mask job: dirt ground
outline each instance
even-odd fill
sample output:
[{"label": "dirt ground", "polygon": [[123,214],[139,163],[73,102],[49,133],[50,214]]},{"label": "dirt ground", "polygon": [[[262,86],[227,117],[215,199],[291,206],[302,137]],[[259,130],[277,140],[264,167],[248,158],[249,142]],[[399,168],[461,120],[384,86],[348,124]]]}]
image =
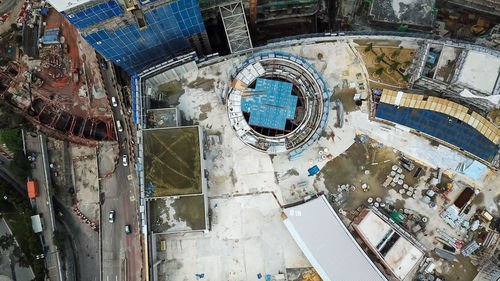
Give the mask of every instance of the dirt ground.
[{"label": "dirt ground", "polygon": [[[370,79],[391,85],[402,86],[405,82],[402,73],[405,71],[398,71],[398,69],[403,70],[409,67],[413,62],[415,51],[414,49],[395,47],[385,47],[373,46],[370,51],[366,51],[367,45],[365,46],[360,46],[356,47],[357,50],[362,57],[366,65]],[[390,66],[396,63],[398,68],[396,70],[392,70]],[[377,69],[383,68],[383,71],[381,75],[376,74]],[[378,62],[377,57],[383,54],[385,54],[382,60]]]},{"label": "dirt ground", "polygon": [[[445,229],[449,234],[454,235],[461,239],[464,239],[449,228],[439,215],[444,209],[445,202],[443,198],[436,196],[436,203],[438,207],[434,210],[430,208],[420,200],[428,188],[428,181],[437,175],[436,171],[417,163],[411,172],[404,170],[401,174],[405,175],[404,184],[412,187],[416,197],[406,195],[407,190],[401,195],[399,191],[403,189],[403,185],[383,187],[383,183],[391,172],[394,164],[400,166],[398,159],[400,153],[392,148],[384,146],[368,138],[365,142],[357,141],[350,148],[326,165],[320,172],[320,177],[324,178],[325,186],[331,194],[343,194],[345,201],[339,205],[332,205],[340,213],[346,211],[348,216],[342,218],[349,224],[354,217],[359,207],[369,205],[368,201],[370,197],[375,203],[379,197],[381,203],[388,203],[401,212],[406,209],[413,210],[417,216],[425,216],[429,218],[426,232],[411,233],[427,248],[427,255],[434,258],[441,276],[449,280],[472,280],[477,273],[476,266],[471,263],[471,258],[456,254],[458,261],[452,262],[445,261],[432,254],[433,247],[442,247],[435,240],[437,228]],[[453,180],[444,174],[438,188],[443,187]],[[447,196],[453,201],[462,190],[458,188]],[[472,204],[479,206],[484,204],[482,196],[478,196]],[[350,190],[339,192],[339,188],[347,183],[351,186]],[[423,168],[418,177],[413,177],[418,168]],[[367,184],[370,188],[367,192],[361,188],[363,184]],[[411,229],[413,221],[408,221],[407,229]]]},{"label": "dirt ground", "polygon": [[[353,210],[361,205],[366,203],[368,198],[385,197],[388,190],[381,185],[390,171],[393,164],[396,160],[396,156],[390,147],[378,147],[377,142],[355,142],[349,149],[326,165],[321,172],[325,179],[325,185],[330,192],[336,193],[340,185],[350,184],[357,188],[353,191],[348,193],[348,199],[349,203],[342,207],[348,210]],[[369,191],[365,192],[361,189],[362,184],[366,184],[371,187]],[[364,172],[369,170],[369,175]]]},{"label": "dirt ground", "polygon": [[357,92],[356,88],[350,89],[352,88],[338,88],[338,87],[334,89],[335,95],[337,97],[340,99],[344,108],[345,113],[348,113],[355,110],[359,110],[360,107],[356,105],[354,100],[354,96]]}]

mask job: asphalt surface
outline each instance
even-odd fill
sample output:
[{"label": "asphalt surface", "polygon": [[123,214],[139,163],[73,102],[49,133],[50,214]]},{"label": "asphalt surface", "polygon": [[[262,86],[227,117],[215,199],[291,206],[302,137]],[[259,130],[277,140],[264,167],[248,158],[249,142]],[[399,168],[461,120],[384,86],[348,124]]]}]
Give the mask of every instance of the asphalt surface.
[{"label": "asphalt surface", "polygon": [[[42,156],[42,145],[39,136],[35,137],[27,135],[25,139],[26,141],[26,150],[36,153],[36,167],[32,171],[32,178],[38,181],[39,191],[39,195],[35,198],[36,206],[36,210],[43,218],[45,226],[43,229],[41,234],[44,238],[45,243],[44,247],[45,261],[50,280],[61,280],[59,269],[59,261],[58,261],[56,248],[53,242],[53,222],[51,218],[51,208],[48,201],[51,200],[51,196],[47,192],[48,189],[46,179],[45,168],[49,169],[48,167],[44,167],[44,162]],[[49,180],[49,184],[51,184],[50,179]]]},{"label": "asphalt surface", "polygon": [[[77,224],[72,224],[70,220],[72,215],[70,212],[63,208],[61,204],[57,200],[53,200],[55,210],[63,212],[63,216],[56,216],[56,220],[59,230],[64,230],[69,235],[71,243],[64,249],[66,254],[65,261],[66,270],[65,271],[66,280],[71,281],[86,280],[79,277],[77,262],[78,252],[83,252],[76,247],[79,241],[74,239],[74,234],[79,234],[81,231],[79,227],[80,221],[76,221]],[[8,182],[24,197],[28,200],[27,189],[26,191],[25,183],[14,179],[8,170],[8,164],[0,165],[0,177]],[[97,264],[93,265],[89,263],[89,267],[96,268]],[[98,276],[98,273],[94,272],[94,275]],[[98,280],[98,278],[93,279],[87,279],[90,280]],[[17,279],[20,280],[30,280],[28,279]],[[2,160],[6,159],[0,156]],[[95,234],[96,238],[97,234]]]},{"label": "asphalt surface", "polygon": [[[128,138],[129,134],[125,119],[122,99],[113,85],[111,66],[106,70],[102,70],[103,77],[109,98],[115,97],[118,103],[117,107],[112,107],[114,119],[120,121],[123,128],[123,132],[117,132],[120,151],[118,165],[114,172],[111,176],[101,180],[101,191],[103,204],[101,216],[102,244],[102,281],[136,281],[140,280],[140,270],[142,262],[140,243],[140,231],[138,226],[137,209],[137,193],[133,180],[136,178],[130,175],[134,172],[128,153],[129,149]],[[115,210],[115,219],[114,223],[109,223],[109,214],[111,210]],[[127,154],[128,165],[124,167],[122,158],[123,154]],[[131,234],[125,234],[125,225],[131,224]]]}]

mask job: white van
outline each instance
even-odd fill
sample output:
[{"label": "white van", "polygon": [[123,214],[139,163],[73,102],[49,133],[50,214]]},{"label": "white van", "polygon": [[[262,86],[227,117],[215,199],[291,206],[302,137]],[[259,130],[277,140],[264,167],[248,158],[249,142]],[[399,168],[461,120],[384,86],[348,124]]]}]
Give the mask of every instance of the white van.
[{"label": "white van", "polygon": [[121,123],[118,119],[116,122],[118,132],[122,132],[123,130],[122,125],[121,127]]}]

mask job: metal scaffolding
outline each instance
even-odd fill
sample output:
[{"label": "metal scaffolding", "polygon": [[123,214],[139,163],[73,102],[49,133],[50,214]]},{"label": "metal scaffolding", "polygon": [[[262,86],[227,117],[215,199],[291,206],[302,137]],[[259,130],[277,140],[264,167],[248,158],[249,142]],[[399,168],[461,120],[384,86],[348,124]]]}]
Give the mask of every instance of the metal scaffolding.
[{"label": "metal scaffolding", "polygon": [[241,0],[227,5],[219,6],[219,11],[221,15],[224,27],[229,44],[230,52],[233,53],[253,48],[243,6]]}]

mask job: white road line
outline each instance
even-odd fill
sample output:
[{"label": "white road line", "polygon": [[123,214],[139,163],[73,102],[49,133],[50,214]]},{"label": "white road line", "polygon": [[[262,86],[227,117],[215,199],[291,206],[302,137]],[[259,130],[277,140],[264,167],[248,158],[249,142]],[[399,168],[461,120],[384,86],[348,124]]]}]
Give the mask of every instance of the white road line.
[{"label": "white road line", "polygon": [[107,281],[109,281],[109,276],[107,276]]}]

